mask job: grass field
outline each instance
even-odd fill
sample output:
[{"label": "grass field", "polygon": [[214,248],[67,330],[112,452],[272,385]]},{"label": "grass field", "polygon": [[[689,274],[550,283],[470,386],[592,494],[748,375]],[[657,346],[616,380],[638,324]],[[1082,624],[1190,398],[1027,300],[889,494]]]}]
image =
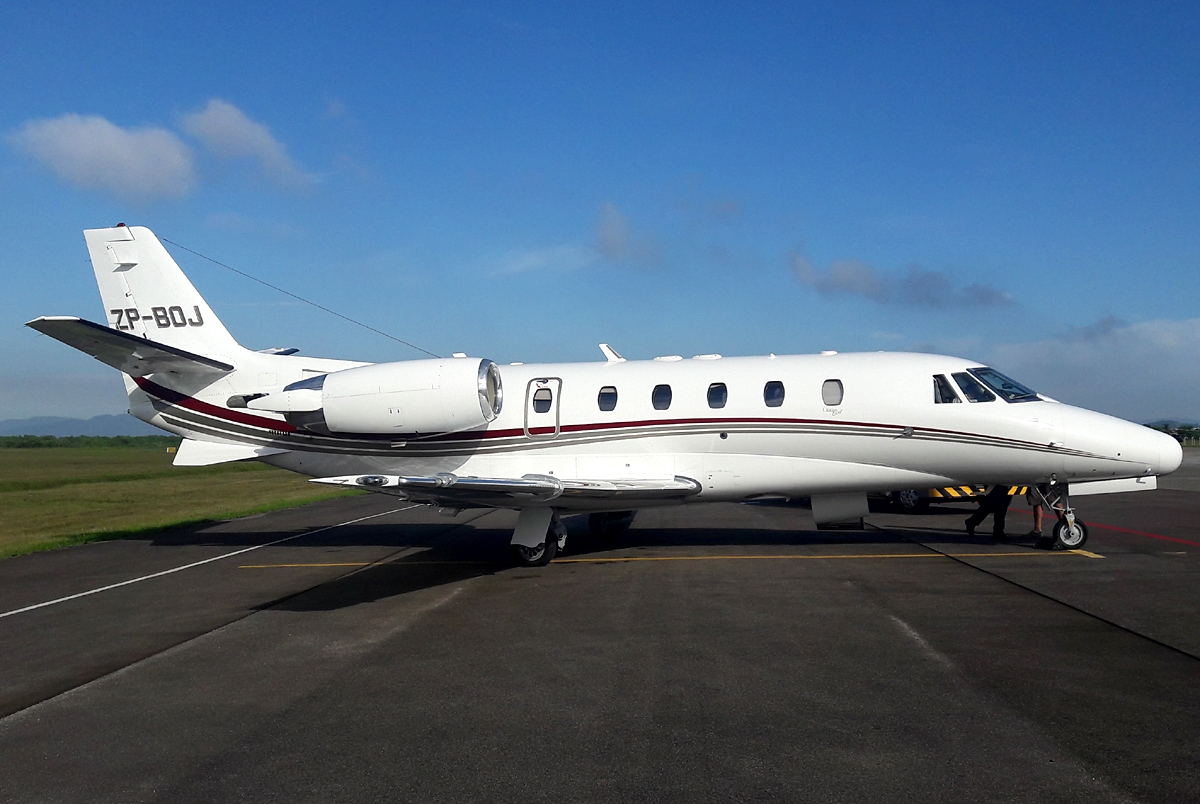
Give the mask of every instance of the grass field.
[{"label": "grass field", "polygon": [[173,468],[172,456],[161,448],[104,448],[0,449],[0,557],[108,538],[115,538],[175,525],[228,518],[355,493],[309,484],[299,475],[255,463],[237,463],[206,467]]}]

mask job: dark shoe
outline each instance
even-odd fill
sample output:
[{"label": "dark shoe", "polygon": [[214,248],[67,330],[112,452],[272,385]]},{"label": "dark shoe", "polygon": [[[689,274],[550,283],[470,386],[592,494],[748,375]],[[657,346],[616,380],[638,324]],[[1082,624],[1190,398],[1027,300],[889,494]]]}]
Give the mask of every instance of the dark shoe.
[{"label": "dark shoe", "polygon": [[967,523],[966,528],[966,532],[968,536],[973,538],[975,534],[975,527]]},{"label": "dark shoe", "polygon": [[993,532],[993,539],[997,541],[1002,541],[1008,539],[1007,535],[1003,532]]},{"label": "dark shoe", "polygon": [[1031,538],[1039,541],[1042,537],[1041,531],[1037,530],[1032,530],[1026,534],[1025,538]]}]

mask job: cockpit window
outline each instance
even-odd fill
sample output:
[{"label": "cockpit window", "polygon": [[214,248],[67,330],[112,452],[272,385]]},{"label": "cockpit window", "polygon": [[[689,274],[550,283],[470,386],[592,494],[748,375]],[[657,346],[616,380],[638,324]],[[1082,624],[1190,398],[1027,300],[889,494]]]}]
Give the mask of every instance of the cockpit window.
[{"label": "cockpit window", "polygon": [[959,372],[952,375],[955,381],[966,397],[970,402],[988,402],[996,400],[996,396],[970,374],[966,372]]},{"label": "cockpit window", "polygon": [[970,373],[1009,402],[1037,401],[1039,398],[1037,393],[997,371],[991,368],[982,367],[970,369]]},{"label": "cockpit window", "polygon": [[933,377],[934,385],[934,399],[935,403],[961,403],[961,399],[954,390],[952,385],[945,375],[936,375]]}]

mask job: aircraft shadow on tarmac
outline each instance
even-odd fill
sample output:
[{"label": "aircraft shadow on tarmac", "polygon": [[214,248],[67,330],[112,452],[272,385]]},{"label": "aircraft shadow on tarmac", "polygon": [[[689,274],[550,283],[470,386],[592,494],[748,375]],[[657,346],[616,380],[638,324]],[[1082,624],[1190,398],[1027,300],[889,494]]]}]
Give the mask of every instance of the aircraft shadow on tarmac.
[{"label": "aircraft shadow on tarmac", "polygon": [[[371,565],[285,599],[261,607],[295,611],[330,611],[515,569],[509,550],[510,531],[504,528],[488,528],[466,523],[457,527],[426,525],[386,526],[362,526],[339,536],[338,544],[395,544],[399,550],[406,546],[422,547],[419,552]],[[720,527],[639,528],[635,526],[619,536],[594,536],[588,531],[586,516],[565,517],[569,536],[565,558],[604,559],[607,553],[615,557],[661,548],[729,548],[741,554],[809,545],[853,548],[868,545],[904,545],[918,541],[968,547],[991,543],[988,538],[969,538],[957,525],[953,530],[923,528],[919,531],[909,529],[818,531],[808,526],[790,530],[775,528]],[[541,569],[522,568],[524,572],[539,573]],[[958,518],[962,510],[946,512]]]}]

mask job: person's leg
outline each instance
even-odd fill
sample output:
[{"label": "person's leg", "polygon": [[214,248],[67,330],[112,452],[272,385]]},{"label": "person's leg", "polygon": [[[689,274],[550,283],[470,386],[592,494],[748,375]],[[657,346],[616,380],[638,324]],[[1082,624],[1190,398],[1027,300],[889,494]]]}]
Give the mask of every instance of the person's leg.
[{"label": "person's leg", "polygon": [[1033,530],[1030,532],[1039,536],[1041,535],[1043,524],[1043,507],[1039,504],[1034,504],[1032,507],[1033,521]]},{"label": "person's leg", "polygon": [[1007,510],[1011,502],[1011,497],[1006,494],[1001,497],[997,497],[996,501],[996,505],[993,517],[993,533],[996,538],[1003,538],[1005,535],[1005,527]]}]

